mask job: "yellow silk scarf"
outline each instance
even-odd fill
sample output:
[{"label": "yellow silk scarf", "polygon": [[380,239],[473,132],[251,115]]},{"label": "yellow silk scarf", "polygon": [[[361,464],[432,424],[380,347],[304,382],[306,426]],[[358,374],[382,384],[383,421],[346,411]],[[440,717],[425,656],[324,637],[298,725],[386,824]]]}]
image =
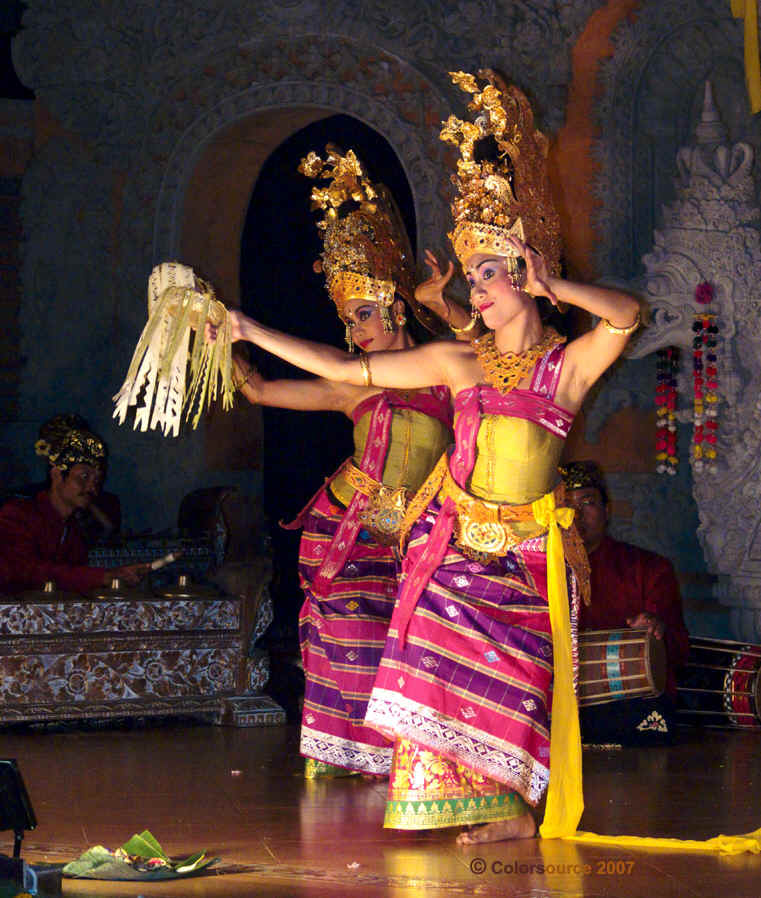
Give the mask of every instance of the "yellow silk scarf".
[{"label": "yellow silk scarf", "polygon": [[758,19],[758,0],[730,0],[732,17],[744,20],[744,53],[746,84],[752,113],[755,114],[761,111],[761,62],[759,58]]},{"label": "yellow silk scarf", "polygon": [[544,820],[540,828],[542,838],[560,838],[575,832],[583,811],[581,744],[577,701],[573,684],[572,640],[563,548],[560,527],[569,528],[573,520],[573,511],[568,508],[556,508],[554,493],[549,493],[531,504],[536,522],[547,529],[547,582],[549,613],[552,634],[554,673],[550,741],[550,774]]},{"label": "yellow silk scarf", "polygon": [[562,838],[579,843],[625,847],[692,852],[716,852],[733,855],[744,853],[761,854],[761,828],[745,835],[732,836],[720,835],[707,840],[682,840],[674,838],[660,838],[621,836],[606,836],[580,831]]},{"label": "yellow silk scarf", "polygon": [[576,831],[583,811],[582,758],[578,706],[573,684],[572,642],[563,548],[560,527],[569,528],[573,520],[573,511],[568,508],[556,508],[554,493],[549,493],[531,504],[536,522],[547,528],[547,583],[549,612],[553,643],[554,675],[550,741],[550,774],[544,820],[540,827],[540,836],[545,839],[558,838],[581,843],[624,847],[695,852],[719,852],[724,854],[761,853],[761,829],[739,836],[720,835],[706,841],[624,836],[606,836]]}]

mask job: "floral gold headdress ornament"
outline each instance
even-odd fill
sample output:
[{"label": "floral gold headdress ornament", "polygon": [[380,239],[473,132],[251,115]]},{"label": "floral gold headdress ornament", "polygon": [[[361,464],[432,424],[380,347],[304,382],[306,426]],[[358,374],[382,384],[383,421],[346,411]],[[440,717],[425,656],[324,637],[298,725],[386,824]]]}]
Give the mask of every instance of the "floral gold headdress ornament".
[{"label": "floral gold headdress ornament", "polygon": [[40,428],[39,436],[35,444],[35,453],[39,456],[44,457],[52,467],[57,467],[66,472],[76,464],[86,464],[102,469],[105,465],[107,452],[104,442],[89,430],[83,418],[75,414],[61,414],[53,417]]},{"label": "floral gold headdress ornament", "polygon": [[[148,286],[148,320],[135,351],[124,383],[114,398],[115,406],[114,416],[122,425],[130,406],[136,406],[134,429],[161,428],[164,435],[178,435],[183,410],[187,420],[196,405],[191,427],[196,428],[202,413],[221,393],[223,408],[232,408],[234,391],[232,382],[231,333],[226,308],[216,297],[213,287],[196,275],[190,267],[177,262],[165,262],[156,266],[150,276]],[[207,343],[203,336],[207,320],[218,327],[216,342]]]},{"label": "floral gold headdress ornament", "polygon": [[[345,321],[346,304],[354,298],[377,303],[385,331],[390,333],[393,328],[390,311],[397,293],[414,308],[414,279],[410,247],[405,229],[391,194],[384,185],[373,183],[367,175],[360,160],[350,148],[344,155],[335,146],[327,145],[324,160],[312,151],[301,161],[298,170],[307,177],[327,181],[326,186],[314,186],[311,195],[311,208],[325,214],[316,224],[323,236],[323,251],[317,267],[325,273],[327,288],[341,318]],[[348,324],[346,337],[349,348],[353,348]]]},{"label": "floral gold headdress ornament", "polygon": [[450,73],[453,83],[473,97],[467,107],[475,115],[472,123],[452,116],[444,123],[440,136],[442,140],[454,144],[459,150],[456,175],[451,176],[458,193],[452,203],[454,227],[449,236],[457,256],[463,266],[476,253],[494,254],[514,261],[511,270],[517,270],[517,253],[507,240],[514,235],[545,256],[551,274],[559,274],[561,250],[559,217],[552,199],[547,162],[549,143],[545,135],[534,127],[533,113],[527,97],[515,85],[507,85],[496,72],[487,69],[479,71],[477,76],[463,72]]}]

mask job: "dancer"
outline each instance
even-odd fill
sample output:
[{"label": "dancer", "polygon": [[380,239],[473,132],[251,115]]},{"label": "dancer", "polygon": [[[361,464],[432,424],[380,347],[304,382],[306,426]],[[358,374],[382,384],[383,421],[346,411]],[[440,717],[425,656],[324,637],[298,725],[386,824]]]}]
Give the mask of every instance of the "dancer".
[{"label": "dancer", "polygon": [[[575,283],[559,277],[559,219],[552,203],[546,166],[547,140],[533,125],[533,115],[526,96],[488,71],[483,89],[472,75],[456,73],[453,80],[473,96],[469,108],[478,114],[474,124],[450,117],[441,135],[460,146],[452,243],[470,285],[470,300],[489,332],[475,342],[435,342],[397,353],[373,352],[354,359],[336,349],[289,337],[233,313],[232,339],[245,339],[320,376],[352,383],[410,390],[444,382],[455,396],[455,449],[441,460],[412,502],[405,521],[410,530],[402,584],[365,722],[396,740],[385,825],[409,829],[484,824],[459,835],[461,843],[533,836],[537,827],[529,807],[537,804],[549,783],[543,837],[574,833],[583,808],[578,713],[573,687],[578,579],[566,568],[564,553],[585,582],[585,555],[571,525],[572,511],[563,508],[557,466],[565,437],[589,388],[616,359],[640,321],[637,300],[618,291]],[[569,343],[542,325],[536,297],[576,306],[600,318],[598,326]]]},{"label": "dancer", "polygon": [[[363,722],[398,587],[398,566],[393,553],[408,496],[415,492],[451,441],[451,400],[445,387],[403,393],[324,380],[264,380],[253,366],[234,356],[234,383],[249,402],[290,409],[340,411],[353,421],[355,451],[300,514],[293,526],[303,526],[298,567],[305,600],[300,615],[300,640],[306,681],[301,737],[307,777],[353,773],[388,774],[392,755],[391,742]],[[413,295],[413,275],[404,227],[384,186],[370,182],[352,150],[344,156],[330,147],[326,162],[311,152],[298,169],[309,176],[328,180],[328,187],[314,187],[313,200],[324,209],[324,250],[320,264],[325,273],[328,291],[346,328],[348,348],[394,352],[415,346],[406,324],[407,305],[419,310]],[[467,322],[467,313],[459,306],[448,314]]]}]

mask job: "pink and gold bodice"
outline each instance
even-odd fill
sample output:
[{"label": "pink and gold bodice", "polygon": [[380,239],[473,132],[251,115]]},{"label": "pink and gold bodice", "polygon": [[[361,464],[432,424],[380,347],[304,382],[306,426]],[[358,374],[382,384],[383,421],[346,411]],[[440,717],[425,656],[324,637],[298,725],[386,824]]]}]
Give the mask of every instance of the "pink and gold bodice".
[{"label": "pink and gold bodice", "polygon": [[[392,391],[385,391],[360,403],[353,413],[354,428],[353,435],[355,448],[352,458],[355,466],[362,469],[366,453],[374,417],[381,403],[390,405],[390,422],[385,453],[375,461],[375,472],[365,471],[384,485],[393,489],[404,488],[412,494],[417,490],[448,446],[452,443],[450,392],[442,387],[436,387],[430,392],[399,393]],[[339,472],[331,483],[331,493],[347,507],[354,494],[354,489],[348,481],[345,473]]]},{"label": "pink and gold bodice", "polygon": [[459,485],[475,496],[493,502],[521,505],[534,501],[552,490],[558,482],[558,466],[563,446],[574,416],[554,402],[564,355],[564,346],[556,346],[543,356],[535,367],[530,386],[525,389],[515,389],[504,396],[491,386],[480,384],[459,393],[455,400],[455,425],[456,447],[449,466]]}]

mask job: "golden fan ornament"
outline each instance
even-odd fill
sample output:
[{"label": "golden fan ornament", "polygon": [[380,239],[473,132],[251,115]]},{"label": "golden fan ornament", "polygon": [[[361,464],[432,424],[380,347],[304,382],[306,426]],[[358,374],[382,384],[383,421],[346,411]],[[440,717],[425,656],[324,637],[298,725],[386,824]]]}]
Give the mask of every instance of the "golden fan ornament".
[{"label": "golden fan ornament", "polygon": [[[132,358],[125,381],[115,397],[114,417],[123,425],[131,405],[136,407],[134,429],[143,431],[160,428],[165,436],[178,436],[183,412],[187,422],[196,408],[190,424],[196,428],[204,410],[216,400],[220,392],[224,410],[232,408],[234,393],[232,380],[231,331],[226,308],[216,297],[212,286],[195,275],[191,267],[175,262],[164,262],[153,269],[148,282],[148,319]],[[218,328],[216,342],[206,342],[203,331],[207,320]]]}]

